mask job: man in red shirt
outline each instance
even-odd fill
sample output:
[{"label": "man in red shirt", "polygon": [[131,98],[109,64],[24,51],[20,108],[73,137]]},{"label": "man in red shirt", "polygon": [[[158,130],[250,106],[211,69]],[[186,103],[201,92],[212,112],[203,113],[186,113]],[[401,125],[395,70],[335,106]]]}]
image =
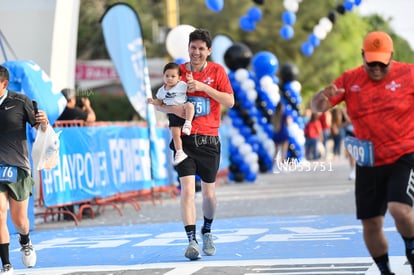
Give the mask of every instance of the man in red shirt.
[{"label": "man in red shirt", "polygon": [[[181,188],[181,215],[189,243],[184,256],[191,260],[197,260],[201,257],[196,236],[195,178],[196,174],[202,179],[202,191],[203,201],[202,206],[204,221],[201,231],[203,239],[203,251],[205,255],[210,256],[214,255],[216,250],[211,231],[211,226],[214,218],[216,206],[215,183],[220,160],[220,142],[218,134],[221,118],[221,105],[230,108],[234,105],[234,97],[232,88],[226,72],[222,66],[213,62],[206,62],[212,51],[212,40],[209,31],[202,29],[195,29],[189,36],[188,52],[191,61],[180,65],[182,80],[187,82],[188,88],[187,92],[188,100],[194,104],[195,110],[195,117],[192,123],[191,135],[181,135],[184,151],[189,156],[175,167],[180,178]],[[157,110],[175,114],[185,119],[183,106],[156,106]],[[175,150],[171,143],[170,148]]]},{"label": "man in red shirt", "polygon": [[383,230],[384,216],[388,209],[395,222],[398,231],[404,240],[407,258],[411,265],[414,273],[414,214],[413,210],[414,188],[414,123],[412,117],[412,107],[414,103],[414,65],[393,61],[393,42],[390,36],[383,32],[376,31],[368,34],[365,38],[362,49],[363,65],[345,72],[330,85],[312,97],[312,108],[316,111],[325,111],[345,100],[348,113],[354,127],[355,139],[350,138],[347,146],[357,163],[355,188],[357,217],[362,223],[364,240],[367,248],[382,274],[392,274],[389,263],[388,254],[388,243]]}]

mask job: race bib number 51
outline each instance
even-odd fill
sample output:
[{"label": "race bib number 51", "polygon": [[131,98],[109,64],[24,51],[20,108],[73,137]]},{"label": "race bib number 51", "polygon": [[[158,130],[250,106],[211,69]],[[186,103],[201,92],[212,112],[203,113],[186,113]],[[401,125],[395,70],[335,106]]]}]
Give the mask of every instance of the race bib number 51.
[{"label": "race bib number 51", "polygon": [[0,182],[16,182],[17,180],[17,173],[18,175],[17,167],[11,166],[0,165]]},{"label": "race bib number 51", "polygon": [[367,140],[361,140],[351,136],[346,136],[344,142],[345,142],[345,146],[348,151],[352,156],[357,164],[361,166],[374,166],[374,157],[373,146],[372,142],[371,142]]},{"label": "race bib number 51", "polygon": [[205,97],[195,96],[189,96],[188,99],[188,101],[194,104],[195,113],[195,117],[204,116],[209,114],[210,112],[210,99]]}]

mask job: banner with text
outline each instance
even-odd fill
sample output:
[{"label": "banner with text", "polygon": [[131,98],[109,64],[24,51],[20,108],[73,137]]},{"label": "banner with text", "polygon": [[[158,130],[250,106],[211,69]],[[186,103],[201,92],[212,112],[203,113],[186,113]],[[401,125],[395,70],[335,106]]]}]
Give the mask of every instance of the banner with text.
[{"label": "banner with text", "polygon": [[[56,128],[55,131],[62,131],[60,139],[60,158],[58,166],[49,171],[42,171],[43,190],[45,205],[51,206],[93,199],[97,197],[101,198],[124,192],[148,189],[152,188],[150,153],[148,139],[148,129],[143,127],[108,126],[106,127],[90,127]],[[172,153],[168,147],[169,137],[169,130],[165,128],[157,128],[155,144],[162,153],[152,162],[156,165],[155,185],[162,185],[170,184],[172,170],[168,156]]]}]

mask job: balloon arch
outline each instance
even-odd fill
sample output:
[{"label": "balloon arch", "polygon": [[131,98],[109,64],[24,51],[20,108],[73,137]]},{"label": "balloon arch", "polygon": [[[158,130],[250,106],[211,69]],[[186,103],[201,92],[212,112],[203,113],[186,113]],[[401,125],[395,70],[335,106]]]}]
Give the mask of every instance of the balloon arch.
[{"label": "balloon arch", "polygon": [[[292,117],[292,123],[285,126],[288,134],[289,144],[288,158],[302,161],[304,154],[304,142],[303,123],[299,111],[299,106],[302,100],[300,94],[301,84],[296,80],[297,74],[297,68],[290,64],[283,64],[280,71],[281,82],[276,76],[279,66],[277,57],[270,52],[262,51],[253,55],[248,47],[241,43],[235,43],[225,51],[224,59],[226,66],[230,69],[229,76],[235,95],[235,106],[228,111],[228,123],[230,127],[230,179],[236,181],[255,181],[258,173],[272,170],[276,154],[275,144],[273,139],[274,131],[271,120],[278,104],[283,104],[286,115]],[[248,66],[253,68],[252,72],[248,70]]]},{"label": "balloon arch", "polygon": [[[272,116],[278,104],[282,105],[286,116],[290,117],[292,122],[285,129],[288,134],[289,148],[287,157],[296,161],[302,161],[304,156],[304,124],[299,113],[299,107],[302,101],[301,94],[301,84],[296,80],[299,73],[298,68],[293,64],[281,64],[280,69],[277,57],[272,52],[262,51],[253,55],[249,47],[242,43],[235,43],[225,35],[219,34],[213,38],[213,46],[214,50],[211,56],[212,60],[224,66],[228,73],[235,95],[235,107],[228,110],[224,123],[230,125],[229,133],[230,141],[230,169],[229,179],[237,182],[246,181],[252,182],[256,180],[258,173],[271,170],[277,153],[273,139],[274,131],[271,121]],[[360,4],[362,0],[345,0],[330,12],[327,17],[322,17],[309,36],[299,49],[303,55],[310,56],[332,29],[337,14],[343,14]],[[189,35],[195,28],[189,25],[179,25],[169,32],[166,39],[166,48],[171,57],[178,63],[189,61],[187,48]],[[294,25],[296,21],[296,13],[302,0],[283,0],[285,10],[280,17],[284,23],[279,32],[281,38],[287,40],[292,39],[294,35]],[[248,32],[254,31],[263,16],[261,9],[257,6],[253,6],[244,15],[239,18],[239,25],[242,30]],[[205,3],[208,9],[215,13],[219,13],[224,7],[224,0],[206,0]],[[264,5],[264,0],[252,0],[256,5]],[[276,76],[278,71],[281,80]]]}]

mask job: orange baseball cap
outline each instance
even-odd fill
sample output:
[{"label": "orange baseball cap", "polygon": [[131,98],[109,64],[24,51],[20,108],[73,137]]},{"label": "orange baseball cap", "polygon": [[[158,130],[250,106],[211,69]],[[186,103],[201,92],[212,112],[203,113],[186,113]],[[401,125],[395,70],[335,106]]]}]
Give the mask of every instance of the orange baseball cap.
[{"label": "orange baseball cap", "polygon": [[388,64],[390,62],[391,56],[394,50],[393,47],[393,42],[390,36],[384,32],[376,31],[370,33],[365,37],[363,45],[363,49],[365,59],[367,63],[374,62],[380,62],[384,64]]}]

